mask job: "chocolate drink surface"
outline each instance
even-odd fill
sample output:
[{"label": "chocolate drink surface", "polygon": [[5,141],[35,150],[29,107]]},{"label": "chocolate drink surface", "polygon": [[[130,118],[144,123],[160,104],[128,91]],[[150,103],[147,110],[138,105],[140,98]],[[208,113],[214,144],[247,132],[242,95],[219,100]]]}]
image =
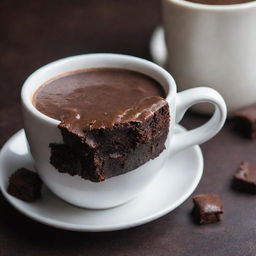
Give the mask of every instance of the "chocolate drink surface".
[{"label": "chocolate drink surface", "polygon": [[224,5],[239,4],[248,2],[252,2],[256,0],[186,0],[186,1],[198,3],[212,5]]},{"label": "chocolate drink surface", "polygon": [[64,139],[62,145],[53,141],[50,145],[51,151],[50,163],[60,172],[72,175],[78,175],[85,179],[97,182],[122,174],[135,169],[146,162],[158,156],[165,148],[165,143],[169,129],[169,109],[168,104],[164,98],[165,94],[160,84],[149,76],[133,71],[110,68],[97,68],[67,73],[48,81],[39,88],[34,95],[33,104],[38,110],[48,116],[61,121],[58,126]]},{"label": "chocolate drink surface", "polygon": [[133,115],[136,115],[135,111],[139,111],[138,107],[142,109],[153,103],[158,101],[158,96],[164,97],[164,92],[161,86],[158,82],[143,74],[137,72],[120,69],[100,68],[102,69],[92,69],[68,73],[54,79],[41,86],[34,96],[33,103],[38,110],[48,116],[58,120],[65,120],[70,122],[74,127],[91,128],[99,128],[110,127],[116,122],[127,119]]}]

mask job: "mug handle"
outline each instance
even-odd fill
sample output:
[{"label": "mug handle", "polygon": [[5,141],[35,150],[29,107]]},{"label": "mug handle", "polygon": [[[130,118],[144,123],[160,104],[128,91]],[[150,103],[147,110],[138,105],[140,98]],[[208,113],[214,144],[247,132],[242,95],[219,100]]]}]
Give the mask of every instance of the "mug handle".
[{"label": "mug handle", "polygon": [[194,145],[200,144],[210,139],[217,134],[224,124],[226,119],[227,113],[226,105],[223,98],[218,92],[213,89],[206,87],[198,87],[183,91],[177,94],[176,103],[176,113],[175,124],[178,124],[182,119],[186,111],[193,105],[199,103],[205,102],[210,103],[214,105],[215,109],[214,113],[210,120],[204,124],[196,128],[191,130],[178,133],[174,133],[171,142],[171,146],[170,148],[173,155],[178,152]]}]

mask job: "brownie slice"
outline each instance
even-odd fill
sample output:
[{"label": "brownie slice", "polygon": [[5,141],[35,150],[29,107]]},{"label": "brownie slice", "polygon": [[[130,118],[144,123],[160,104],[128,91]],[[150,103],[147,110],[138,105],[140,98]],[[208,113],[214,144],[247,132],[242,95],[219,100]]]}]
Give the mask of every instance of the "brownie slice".
[{"label": "brownie slice", "polygon": [[221,216],[223,213],[223,206],[220,199],[218,195],[212,194],[200,194],[193,197],[193,199],[194,207],[192,213],[195,218],[196,221],[200,224],[208,224],[217,222],[221,220]]},{"label": "brownie slice", "polygon": [[232,183],[232,187],[237,190],[253,194],[256,194],[256,163],[244,162],[242,162],[239,167],[235,175],[234,176]]},{"label": "brownie slice", "polygon": [[252,139],[256,139],[256,104],[255,104],[242,109],[237,111],[234,113],[235,129],[238,132],[242,135],[248,138]]},{"label": "brownie slice", "polygon": [[7,189],[7,192],[13,196],[20,199],[24,201],[31,202],[35,201],[40,197],[41,193],[42,186],[42,182],[38,175],[35,173],[25,168],[21,168],[11,175],[9,179],[9,185]]},{"label": "brownie slice", "polygon": [[63,120],[59,125],[63,138],[64,144],[58,144],[54,143],[50,144],[51,152],[50,162],[59,172],[68,173],[71,175],[78,175],[85,179],[88,179],[95,182],[99,182],[111,177],[122,174],[135,169],[150,160],[158,156],[165,148],[165,143],[169,129],[169,120],[170,120],[168,103],[162,97],[156,96],[143,101],[143,104],[139,105],[134,109],[126,111],[124,115],[110,127],[96,128],[86,128],[81,130],[80,127],[76,127],[70,120]]}]

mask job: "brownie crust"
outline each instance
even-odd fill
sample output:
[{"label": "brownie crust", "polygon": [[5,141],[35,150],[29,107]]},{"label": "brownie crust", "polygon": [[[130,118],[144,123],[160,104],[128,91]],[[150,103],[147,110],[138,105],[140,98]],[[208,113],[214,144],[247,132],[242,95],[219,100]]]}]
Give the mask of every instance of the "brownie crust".
[{"label": "brownie crust", "polygon": [[165,148],[165,143],[169,130],[169,124],[170,120],[168,103],[163,99],[159,97],[156,105],[155,103],[151,110],[147,109],[143,119],[117,123],[112,128],[88,129],[84,130],[82,137],[80,132],[76,134],[74,131],[70,130],[70,126],[63,121],[59,126],[63,139],[64,144],[58,144],[54,143],[50,144],[51,152],[50,162],[60,173],[67,173],[71,175],[78,175],[84,179],[88,179],[94,182],[99,182],[111,177],[125,173],[135,169],[148,161],[157,157]]}]

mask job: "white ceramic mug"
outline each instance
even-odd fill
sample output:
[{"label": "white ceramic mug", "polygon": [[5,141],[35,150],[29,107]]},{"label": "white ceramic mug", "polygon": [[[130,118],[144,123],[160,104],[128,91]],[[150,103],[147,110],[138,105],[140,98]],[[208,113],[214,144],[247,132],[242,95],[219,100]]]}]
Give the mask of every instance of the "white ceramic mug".
[{"label": "white ceramic mug", "polygon": [[[139,58],[124,55],[112,54],[89,54],[65,58],[51,63],[35,71],[24,83],[21,94],[24,125],[26,135],[32,156],[34,159],[36,168],[40,176],[49,189],[61,198],[70,203],[82,207],[93,208],[97,209],[113,207],[124,203],[135,197],[152,181],[159,171],[170,153],[174,153],[196,144],[200,144],[214,136],[223,126],[226,116],[226,107],[223,99],[215,90],[208,88],[197,88],[188,90],[177,94],[175,82],[169,73],[155,64]],[[157,80],[163,87],[167,95],[166,99],[169,103],[171,120],[171,125],[166,145],[167,149],[162,152],[157,158],[148,162],[136,169],[125,174],[110,178],[100,183],[95,183],[77,176],[71,176],[68,174],[59,173],[49,162],[50,152],[49,144],[55,142],[62,142],[62,137],[60,131],[57,127],[60,121],[51,118],[39,112],[32,104],[32,97],[36,90],[45,82],[50,79],[63,73],[81,69],[91,68],[93,67],[107,67],[128,69],[143,73]],[[186,110],[192,105],[200,102],[211,102],[215,107],[215,112],[211,119],[205,124],[195,129],[178,134],[173,134],[174,127],[182,118]]]},{"label": "white ceramic mug", "polygon": [[[178,89],[182,90],[197,86],[202,86],[206,85],[217,90],[224,98],[230,115],[235,110],[256,102],[256,74],[255,70],[256,64],[256,1],[248,2],[240,4],[222,5],[211,5],[195,3],[183,0],[162,0],[163,20],[168,57],[168,69],[176,80]],[[208,113],[208,109],[201,105],[197,110]]]}]

